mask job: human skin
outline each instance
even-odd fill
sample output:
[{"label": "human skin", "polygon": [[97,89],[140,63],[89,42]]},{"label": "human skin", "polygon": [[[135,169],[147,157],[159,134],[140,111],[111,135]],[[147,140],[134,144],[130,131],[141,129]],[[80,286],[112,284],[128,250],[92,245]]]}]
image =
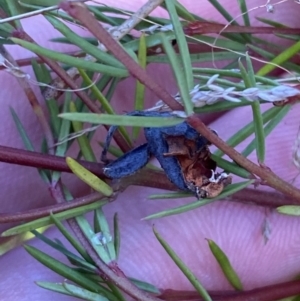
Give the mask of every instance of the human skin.
[{"label": "human skin", "polygon": [[[157,220],[141,221],[142,218],[152,213],[193,201],[193,199],[159,201],[147,200],[148,195],[162,191],[147,188],[130,187],[105,209],[109,220],[115,211],[119,214],[122,241],[119,266],[129,276],[150,282],[159,287],[185,290],[193,288],[171,260],[154,237],[152,230],[153,225],[197,276],[207,289],[220,290],[231,289],[209,249],[205,238],[212,239],[224,250],[241,279],[245,289],[249,289],[294,279],[300,272],[300,255],[299,218],[283,216],[263,207],[226,201],[219,201],[183,214]],[[38,288],[33,282],[37,280],[61,282],[65,280],[47,269],[30,257],[20,246],[0,258],[0,288],[2,300],[51,300],[57,298],[55,294]],[[50,205],[54,202],[35,169],[1,163],[0,183],[1,187],[1,212],[15,212]],[[0,75],[2,88],[0,92],[2,108],[0,114],[2,125],[0,132],[1,145],[23,148],[22,142],[16,130],[9,112],[9,105],[15,109],[38,151],[42,137],[42,131],[23,92],[12,75],[2,71]],[[289,182],[299,173],[292,163],[292,147],[297,135],[299,124],[299,115],[295,106],[278,127],[267,139],[266,165],[282,178]],[[231,134],[251,120],[251,112],[249,108],[243,108],[225,114],[209,126],[217,130],[220,137],[226,140]],[[278,6],[273,14],[267,14],[266,8],[255,9],[251,15],[253,25],[259,25],[255,16],[266,17],[299,28],[299,6],[291,0]],[[24,19],[24,28],[38,43],[63,51],[71,50],[69,46],[53,45],[47,40],[58,35],[44,19]],[[135,80],[130,79],[120,83],[113,100],[114,104],[123,103],[120,112],[132,109],[132,104]],[[162,66],[149,67],[151,75],[172,93],[177,92],[171,73]],[[208,2],[202,1],[201,5],[195,5],[195,1],[181,1],[188,9],[206,18],[223,21]],[[83,195],[87,189],[73,176],[68,176],[68,183],[74,195]],[[15,59],[32,56],[29,52],[15,46],[8,47]],[[117,6],[134,10],[146,1],[119,1]],[[236,17],[239,13],[238,5],[231,1],[219,1]],[[49,249],[41,242],[34,240],[31,244],[62,260],[63,257]],[[271,232],[266,245],[261,230],[266,219],[270,225]],[[61,237],[57,230],[51,228],[46,234],[51,238]],[[147,96],[147,104],[155,104],[156,98],[150,92]],[[262,4],[261,1],[248,1],[248,9]],[[70,300],[71,298],[59,295],[59,300]],[[24,68],[25,72],[32,74],[30,68]],[[255,153],[250,158],[256,162]],[[99,155],[100,149],[96,147],[95,151]],[[114,1],[105,1],[109,6]],[[39,97],[38,88],[33,86]],[[1,229],[7,229],[6,224]],[[298,185],[297,179],[293,184]]]}]

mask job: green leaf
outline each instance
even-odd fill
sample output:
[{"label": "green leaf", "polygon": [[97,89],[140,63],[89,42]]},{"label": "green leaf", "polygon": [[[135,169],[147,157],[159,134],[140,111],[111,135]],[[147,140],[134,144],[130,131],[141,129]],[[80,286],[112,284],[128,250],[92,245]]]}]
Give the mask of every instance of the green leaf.
[{"label": "green leaf", "polygon": [[[264,134],[266,138],[286,115],[288,113],[292,106],[290,105],[286,105],[281,108],[279,108],[279,111],[274,118],[271,119],[264,128]],[[245,157],[249,156],[255,148],[256,146],[256,141],[254,140],[248,144],[248,146],[240,153]]]},{"label": "green leaf", "polygon": [[[192,14],[181,4],[176,0],[174,3],[178,16],[184,20],[191,21],[197,20],[199,19],[204,20],[198,16]],[[163,1],[160,6],[164,8],[164,9],[168,9],[167,8],[165,1]]]},{"label": "green leaf", "polygon": [[103,211],[99,208],[94,211],[94,223],[95,233],[97,234],[101,234],[101,236],[104,241],[111,261],[117,260],[116,259],[116,254],[114,246],[114,242],[110,233],[109,227]]},{"label": "green leaf", "polygon": [[51,291],[66,295],[72,296],[72,294],[68,291],[65,289],[63,285],[59,283],[55,283],[43,281],[36,281],[35,283],[40,287]]},{"label": "green leaf", "polygon": [[247,4],[245,0],[238,0],[238,1],[242,15],[245,27],[246,26],[251,26],[250,21],[247,5]]},{"label": "green leaf", "polygon": [[91,187],[95,190],[105,195],[106,196],[111,196],[113,192],[113,191],[109,185],[108,185],[103,181],[95,175],[81,165],[73,159],[67,156],[66,161],[66,162],[68,166],[76,176],[80,178],[80,179]]},{"label": "green leaf", "polygon": [[233,268],[227,256],[215,242],[209,239],[207,239],[209,246],[209,247],[211,251],[218,263],[224,274],[224,275],[229,282],[236,290],[240,291],[244,290],[241,282],[237,274]]},{"label": "green leaf", "polygon": [[63,287],[75,297],[83,299],[87,301],[108,301],[110,300],[105,297],[100,295],[92,292],[88,290],[78,287],[74,285],[69,284],[65,282],[63,283]]},{"label": "green leaf", "polygon": [[192,114],[193,114],[193,105],[191,101],[190,95],[189,93],[188,84],[185,77],[185,73],[183,72],[182,71],[182,67],[178,58],[175,53],[174,49],[173,48],[163,34],[161,34],[161,40],[165,51],[170,61],[170,64],[172,68],[174,77],[176,78],[178,88],[180,92],[181,98],[185,108],[185,111],[188,116]]},{"label": "green leaf", "polygon": [[72,120],[84,122],[88,122],[96,124],[120,125],[127,126],[150,127],[158,127],[173,126],[184,121],[180,118],[170,117],[147,117],[137,116],[115,115],[102,114],[88,113],[65,113],[58,116],[70,120]]},{"label": "green leaf", "polygon": [[[45,65],[45,64],[38,63],[36,59],[32,59],[31,62],[35,75],[36,79],[40,82],[45,83],[47,84],[51,82],[52,79],[51,76],[50,72]],[[42,91],[43,90],[43,86],[39,89]]]},{"label": "green leaf", "polygon": [[[161,44],[161,32],[157,33],[153,33],[155,34],[147,36],[145,38],[146,47],[148,48],[158,46],[162,45]],[[139,41],[138,39],[134,39],[134,40],[124,44],[125,45],[123,45],[125,49],[130,49],[133,51],[137,51],[139,47]],[[165,32],[164,35],[165,36],[167,40],[171,41],[175,39],[175,36],[173,32]]]},{"label": "green leaf", "polygon": [[196,20],[196,19],[195,15],[191,14],[185,7],[185,6],[180,3],[176,0],[175,2],[174,0],[174,6],[175,4],[176,11],[179,17],[183,19],[188,21],[192,21]]},{"label": "green leaf", "polygon": [[[47,226],[53,223],[53,220],[49,217],[51,216],[47,216],[42,218],[41,218],[9,229],[5,231],[1,234],[2,237],[9,236],[22,233],[27,231],[31,231],[38,228],[42,227]],[[79,207],[62,212],[56,214],[56,218],[60,220],[63,220],[71,218],[80,215],[82,215],[88,212],[106,204],[107,203],[103,201],[101,202],[99,201],[94,203]]]},{"label": "green leaf", "polygon": [[81,286],[84,288],[96,293],[101,293],[105,296],[111,300],[117,300],[114,296],[109,290],[84,276],[80,273],[74,270],[68,266],[55,259],[43,252],[31,246],[25,245],[24,247],[27,252],[37,260],[47,267],[63,277],[68,279]]},{"label": "green leaf", "polygon": [[[56,118],[61,121],[55,123],[60,127],[57,128],[58,132],[58,145],[56,146],[55,155],[63,157],[66,153],[69,145],[68,141],[61,143],[61,141],[67,137],[70,133],[71,127],[71,122],[68,120],[62,120],[58,118],[56,113]],[[71,98],[71,94],[70,92],[66,92],[62,111],[64,112],[68,111],[69,106]],[[61,172],[59,171],[53,171],[52,174],[52,184],[55,185],[59,180],[61,176]],[[47,101],[47,103],[52,102],[57,104],[57,100],[53,99]]]},{"label": "green leaf", "polygon": [[300,49],[300,41],[297,42],[285,50],[283,51],[268,63],[264,65],[261,69],[258,70],[256,74],[262,76],[263,76],[269,73],[274,70],[277,66],[277,65],[281,65],[285,62],[289,61],[292,57],[298,53],[299,53]]},{"label": "green leaf", "polygon": [[[252,121],[246,125],[238,131],[225,142],[232,147],[234,147],[238,145],[238,144],[242,142],[254,132],[254,122]],[[281,108],[277,107],[273,107],[266,111],[262,114],[263,122],[264,124],[268,122],[278,114],[281,110]],[[218,150],[213,154],[219,157],[224,155],[224,153],[219,150]]]},{"label": "green leaf", "polygon": [[[240,57],[238,54],[225,51],[221,51],[213,54],[211,53],[213,52],[207,52],[191,54],[189,55],[192,63],[206,62],[214,59],[214,61],[232,60],[236,59]],[[159,54],[161,55],[157,55],[149,56],[146,58],[148,63],[162,63],[169,64],[169,60],[168,56],[164,54]],[[214,69],[215,70],[214,74],[219,73],[218,70]],[[195,69],[202,69],[200,68],[192,68],[192,69],[195,73]],[[177,57],[180,58],[180,54],[176,54]],[[233,71],[230,72],[234,73]]]},{"label": "green leaf", "polygon": [[[253,117],[254,127],[256,146],[256,151],[258,162],[263,163],[265,159],[265,139],[263,127],[263,120],[260,108],[260,103],[257,99],[251,103]],[[241,72],[245,85],[246,88],[256,87],[256,83],[255,79],[254,72],[251,60],[248,54],[246,54],[247,72],[244,68],[242,64],[240,64],[240,68]]]},{"label": "green leaf", "polygon": [[118,301],[127,301],[127,300],[124,295],[121,291],[116,285],[111,282],[108,282],[107,285],[111,290],[116,297],[117,299],[118,297]]},{"label": "green leaf", "polygon": [[129,279],[130,281],[140,289],[150,293],[157,294],[161,293],[160,292],[160,290],[153,285],[146,282],[141,281],[136,279],[130,278]]},{"label": "green leaf", "polygon": [[[0,257],[5,254],[14,249],[25,243],[23,242],[30,240],[34,238],[34,236],[30,231],[17,235],[15,235],[4,240],[4,242],[0,243]],[[49,228],[47,227],[42,227],[44,228],[40,228],[36,231],[43,232],[45,231]]]},{"label": "green leaf", "polygon": [[47,99],[46,103],[50,116],[50,123],[52,130],[54,138],[56,139],[59,133],[59,130],[62,122],[58,117],[59,112],[59,108],[57,100],[53,98],[49,99]]},{"label": "green leaf", "polygon": [[86,261],[91,263],[93,262],[91,258],[83,247],[73,235],[67,230],[59,219],[54,214],[50,213],[50,217],[52,221],[58,229],[69,242],[77,251]]},{"label": "green leaf", "polygon": [[277,22],[273,20],[268,19],[259,17],[256,17],[257,20],[265,24],[278,28],[290,28],[282,23],[278,22]]},{"label": "green leaf", "polygon": [[234,174],[246,179],[250,179],[251,177],[251,173],[250,173],[245,169],[239,166],[235,163],[231,162],[220,157],[216,156],[213,154],[211,154],[211,158],[216,162],[218,167],[224,169],[226,172]]},{"label": "green leaf", "polygon": [[212,301],[212,300],[208,293],[197,278],[192,272],[184,263],[165,240],[159,235],[157,231],[153,228],[153,231],[156,237],[165,250],[174,262],[183,273],[193,286],[202,298],[206,301]]},{"label": "green leaf", "polygon": [[110,253],[108,251],[107,247],[107,243],[110,243],[109,239],[102,235],[102,233],[95,233],[86,219],[82,216],[81,216],[76,217],[77,224],[78,222],[80,228],[83,232],[85,236],[89,241],[94,249],[97,253],[101,260],[107,264],[110,264],[112,261]]},{"label": "green leaf", "polygon": [[[61,121],[58,117],[59,111],[59,106],[57,100],[52,98],[53,99],[48,99],[45,102],[47,106],[50,116],[50,123],[54,138],[56,140],[59,134],[59,130],[61,125]],[[50,72],[45,65],[46,64],[38,64],[36,60],[37,59],[32,59],[31,62],[34,72],[36,78],[38,82],[45,84],[49,84],[52,80]],[[39,88],[42,94],[45,88],[42,84]]]},{"label": "green leaf", "polygon": [[[106,98],[101,91],[104,90],[105,87],[101,85],[102,86],[97,87],[96,85],[91,85],[90,89],[93,93],[95,97],[99,102],[103,108],[106,113],[111,114],[115,114],[114,110],[109,102]],[[79,72],[84,81],[89,86],[93,83],[89,76],[83,70],[79,69]],[[130,138],[127,132],[124,127],[120,127],[119,130],[125,139],[130,145],[131,143]],[[105,76],[104,81],[108,78],[106,77]],[[102,81],[101,84],[105,84]]]},{"label": "green leaf", "polygon": [[[246,57],[247,71],[247,77],[249,80],[249,85],[246,85],[245,83],[246,88],[255,87],[256,87],[255,73],[254,72],[253,66],[251,60],[251,59],[248,54],[249,53],[246,53]],[[244,81],[246,80],[243,77]]]},{"label": "green leaf", "polygon": [[[195,75],[200,74],[207,74],[212,75],[219,74],[220,76],[236,78],[242,79],[242,76],[240,71],[236,70],[216,69],[212,68],[193,68],[193,73],[194,71]],[[276,81],[266,77],[260,76],[254,74],[255,81],[267,85],[272,86],[276,86],[280,85]],[[244,84],[242,89],[246,89]],[[215,54],[216,57],[219,53],[219,52]],[[225,59],[229,59],[229,57],[225,57]],[[216,79],[216,81],[218,80],[220,79]]]},{"label": "green leaf", "polygon": [[[67,38],[63,37],[56,37],[58,38],[53,38],[49,40],[52,42],[54,42],[66,44],[72,44]],[[93,45],[96,46],[98,45],[98,42],[96,38],[92,37],[83,37],[84,40]]]},{"label": "green leaf", "polygon": [[[272,64],[271,60],[275,58],[275,55],[273,53],[266,51],[266,50],[251,44],[248,44],[248,47],[259,55],[266,59],[270,65],[271,66],[274,66],[272,70],[275,68],[280,68],[280,66],[276,65],[271,65]],[[290,72],[293,72],[300,73],[300,69],[299,65],[295,64],[290,61],[288,61],[282,64],[282,66]],[[271,70],[267,69],[264,69],[264,71],[259,73],[257,73],[257,75],[262,76],[264,76],[268,74]],[[278,45],[274,45],[274,44],[268,47],[273,47],[280,48],[277,50],[283,51],[284,49],[277,44]]]},{"label": "green leaf", "polygon": [[60,21],[56,18],[48,15],[46,18],[54,27],[56,29],[62,33],[69,41],[75,45],[76,45],[83,51],[89,54],[97,60],[108,65],[118,68],[125,69],[124,65],[119,61],[111,55],[105,52],[100,50],[97,46],[92,45],[87,41],[83,38],[74,33],[74,32],[67,27],[64,23]]},{"label": "green leaf", "polygon": [[55,242],[48,238],[44,235],[35,230],[34,230],[32,231],[31,231],[36,237],[51,247],[60,252],[67,257],[72,264],[75,265],[79,266],[91,271],[96,272],[97,268],[80,257],[76,255],[67,249],[66,248],[62,243]]},{"label": "green leaf", "polygon": [[[18,116],[12,107],[10,107],[10,112],[11,114],[18,131],[21,138],[26,149],[30,151],[35,151],[32,143],[25,129]],[[50,184],[50,176],[48,172],[46,170],[38,169],[39,174],[45,183]]]},{"label": "green leaf", "polygon": [[[239,25],[238,23],[233,16],[230,15],[230,14],[218,0],[208,0],[221,15],[229,22],[230,22],[230,25]],[[245,34],[239,34],[237,35],[233,35],[233,37],[242,37],[242,39],[248,42],[251,42],[249,35]]]},{"label": "green leaf", "polygon": [[230,14],[218,0],[208,0],[221,15],[229,22],[232,22],[229,24],[236,25],[240,25],[234,19],[234,17],[230,15]]},{"label": "green leaf", "polygon": [[10,112],[14,121],[20,136],[21,136],[23,143],[26,149],[30,151],[35,151],[32,143],[28,135],[27,134],[25,129],[18,116],[15,111],[11,106],[10,108]]},{"label": "green leaf", "polygon": [[159,218],[172,215],[180,214],[194,209],[205,205],[224,198],[245,188],[255,182],[253,181],[255,180],[244,181],[246,182],[235,183],[227,186],[224,190],[218,197],[211,199],[202,199],[195,202],[192,202],[188,204],[171,209],[159,212],[148,216],[144,218],[141,219],[143,220],[147,220],[157,218]]},{"label": "green leaf", "polygon": [[265,147],[266,149],[265,142],[265,131],[264,133],[262,114],[261,115],[260,105],[259,101],[253,101],[251,105],[252,107],[254,125],[255,137],[256,150],[257,158],[259,163],[264,163],[265,159]]},{"label": "green leaf", "polygon": [[[173,25],[173,30],[175,33],[177,43],[182,64],[182,74],[183,72],[185,78],[188,91],[189,91],[193,88],[194,84],[193,76],[192,71],[192,66],[190,57],[190,53],[185,36],[182,25],[177,14],[177,10],[176,8],[175,1],[171,0],[165,0],[166,7],[168,11],[170,18],[171,21]],[[189,113],[187,110],[186,113]],[[192,113],[192,109],[191,111],[190,113]]]},{"label": "green leaf", "polygon": [[45,6],[45,7],[57,5],[60,3],[60,0],[22,0],[22,3],[33,5],[40,6]]},{"label": "green leaf", "polygon": [[147,197],[152,200],[158,199],[175,199],[190,198],[191,196],[191,194],[187,192],[171,192],[169,193],[157,194],[153,194]]},{"label": "green leaf", "polygon": [[[144,84],[137,80],[136,83],[135,98],[135,102],[134,106],[135,110],[143,110],[144,108],[145,88]],[[139,40],[138,59],[139,65],[144,69],[146,68],[147,50],[146,43],[144,34],[142,34]],[[138,137],[140,130],[140,128],[136,127],[134,127],[132,131],[134,141]]]},{"label": "green leaf", "polygon": [[212,105],[205,105],[207,106],[197,108],[197,107],[194,109],[195,113],[209,113],[216,112],[225,111],[240,107],[245,106],[249,106],[252,104],[248,101],[244,101],[242,100],[241,102],[237,102],[225,101],[218,102]]},{"label": "green leaf", "polygon": [[[11,17],[16,16],[23,14],[27,12],[19,3],[20,2],[15,0],[11,1],[8,0],[4,1],[2,0],[1,7],[3,7],[4,8],[7,15]],[[22,25],[20,21],[21,20],[15,20],[10,22],[10,25],[12,25],[20,30],[22,29]],[[3,18],[2,16],[1,18]]]},{"label": "green leaf", "polygon": [[100,11],[97,7],[90,5],[87,6],[87,7],[94,15],[100,22],[108,24],[112,26],[120,26],[125,20],[126,19],[120,18],[114,18],[107,15]]},{"label": "green leaf", "polygon": [[281,213],[282,214],[294,216],[300,216],[300,206],[296,205],[283,205],[285,206],[281,206],[276,208],[277,212]]},{"label": "green leaf", "polygon": [[[96,158],[93,151],[91,146],[89,140],[85,134],[77,137],[76,139],[78,142],[80,149],[81,152],[85,160],[93,162],[96,162]],[[76,121],[72,121],[72,125],[74,129],[75,132],[79,132],[83,130],[83,126],[81,122]],[[70,107],[69,105],[70,112],[75,113],[77,112],[76,109],[75,103],[74,102],[70,102]]]},{"label": "green leaf", "polygon": [[45,48],[29,42],[19,39],[15,38],[11,38],[12,41],[17,44],[35,53],[49,58],[56,61],[64,63],[73,67],[105,74],[117,77],[127,77],[129,74],[127,70],[106,65],[88,61],[84,59],[79,58],[64,54],[51,50]]},{"label": "green leaf", "polygon": [[113,221],[114,229],[114,247],[116,255],[116,259],[118,259],[120,250],[121,235],[120,234],[119,223],[118,214],[116,213],[115,212]]},{"label": "green leaf", "polygon": [[244,54],[247,50],[245,42],[243,40],[243,43],[234,41],[228,39],[220,38],[217,39],[213,37],[201,35],[202,36],[197,36],[197,38],[194,38],[191,40],[201,42],[205,44],[211,45],[215,45],[216,47],[220,47],[224,50],[230,49],[232,51],[240,52],[240,55],[244,55]]},{"label": "green leaf", "polygon": [[[59,130],[58,141],[61,141],[67,137],[70,133],[71,124],[69,120],[61,120],[59,117],[58,120],[60,119],[60,126]],[[65,156],[66,152],[68,148],[68,143],[67,141],[63,143],[60,143],[57,145],[55,154],[58,156]],[[70,104],[71,98],[71,94],[70,92],[66,92],[63,107],[62,112],[68,112],[68,111]]]}]

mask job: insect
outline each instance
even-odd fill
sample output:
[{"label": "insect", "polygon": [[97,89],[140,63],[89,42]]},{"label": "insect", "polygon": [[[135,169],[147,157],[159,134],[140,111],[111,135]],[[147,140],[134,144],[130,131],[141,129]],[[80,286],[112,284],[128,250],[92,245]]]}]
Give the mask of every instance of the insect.
[{"label": "insect", "polygon": [[218,173],[215,172],[217,165],[215,161],[211,158],[211,154],[207,144],[200,150],[198,150],[193,140],[186,139],[184,136],[176,137],[171,136],[166,138],[170,152],[163,155],[168,156],[176,156],[177,159],[181,168],[182,174],[187,185],[190,191],[193,191],[198,198],[212,198],[218,196],[227,185],[231,183],[231,178],[226,172]]},{"label": "insect", "polygon": [[[110,127],[101,156],[101,160],[105,163],[108,163],[103,170],[104,174],[108,177],[114,179],[118,179],[133,174],[143,167],[147,164],[151,156],[156,157],[169,180],[181,190],[193,192],[197,198],[209,198],[217,196],[227,184],[231,183],[231,178],[225,173],[215,173],[217,165],[210,157],[210,152],[208,147],[210,143],[206,138],[202,136],[185,121],[177,125],[168,127],[153,128],[145,127],[144,132],[147,142],[126,153],[114,161],[109,164],[106,157],[108,149],[117,126]],[[174,116],[169,112],[156,112],[134,111],[126,115],[135,116],[168,117]]]}]

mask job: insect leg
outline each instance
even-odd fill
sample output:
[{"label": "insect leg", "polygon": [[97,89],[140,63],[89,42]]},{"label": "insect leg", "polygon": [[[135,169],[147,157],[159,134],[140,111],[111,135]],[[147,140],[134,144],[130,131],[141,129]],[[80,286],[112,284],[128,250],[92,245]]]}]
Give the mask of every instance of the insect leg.
[{"label": "insect leg", "polygon": [[161,166],[164,170],[169,180],[174,184],[181,190],[188,190],[183,177],[181,168],[177,159],[175,156],[166,156],[163,154],[168,153],[169,148],[166,140],[163,133],[161,132],[161,128],[145,128],[145,135],[148,142],[148,147],[151,154],[154,155],[159,162]]},{"label": "insect leg", "polygon": [[101,157],[101,161],[105,163],[109,162],[108,161],[106,156],[109,147],[114,134],[118,127],[119,126],[111,126],[108,131],[106,138],[105,143],[102,150]]},{"label": "insect leg", "polygon": [[150,157],[150,153],[148,148],[148,144],[146,143],[126,153],[113,162],[107,165],[103,170],[104,174],[108,177],[114,179],[118,179],[133,174],[146,165]]}]

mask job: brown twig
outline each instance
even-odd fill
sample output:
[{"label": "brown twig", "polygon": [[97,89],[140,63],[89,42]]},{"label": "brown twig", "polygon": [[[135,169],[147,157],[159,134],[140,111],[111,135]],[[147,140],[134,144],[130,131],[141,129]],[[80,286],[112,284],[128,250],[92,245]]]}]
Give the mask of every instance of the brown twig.
[{"label": "brown twig", "polygon": [[[65,157],[61,157],[34,152],[2,146],[0,146],[0,162],[4,162],[14,164],[56,171],[72,173],[65,161]],[[251,203],[262,206],[275,207],[288,204],[298,204],[298,200],[285,196],[276,192],[261,191],[256,189],[247,189],[236,193],[231,196],[231,200],[246,203]],[[148,169],[146,168],[133,175],[125,178],[121,180],[120,186],[124,189],[131,185],[142,186],[161,189],[172,191],[176,191],[178,189],[167,178],[163,171]],[[82,160],[78,160],[78,162],[94,174],[102,178],[106,178],[102,172],[103,164],[86,161]]]},{"label": "brown twig", "polygon": [[0,213],[0,223],[21,222],[28,221],[47,216],[49,216],[51,212],[55,214],[67,210],[75,208],[92,203],[99,200],[103,197],[100,193],[96,192],[89,195],[79,198],[74,199],[70,202],[66,202],[57,204],[36,209],[33,209],[21,212],[9,213]]},{"label": "brown twig", "polygon": [[299,205],[299,201],[280,193],[261,190],[248,188],[244,189],[235,193],[230,196],[229,200],[241,203],[251,204],[255,205],[264,206],[271,208],[275,208],[281,206],[289,204],[290,205]]},{"label": "brown twig", "polygon": [[61,8],[67,12],[73,17],[81,22],[112,54],[120,61],[121,61],[128,70],[132,76],[136,78],[142,83],[150,89],[160,98],[171,108],[175,110],[183,110],[182,105],[177,102],[166,90],[153,80],[141,66],[133,60],[125,50],[121,47],[119,43],[114,40],[111,36],[103,27],[93,16],[87,9],[83,4],[79,3],[65,2],[61,2]]},{"label": "brown twig", "polygon": [[[10,163],[19,165],[51,170],[56,171],[67,172],[71,173],[70,169],[66,163],[66,158],[57,156],[28,151],[4,146],[0,146],[0,162]],[[98,176],[103,176],[103,171],[102,173],[103,164],[86,161],[78,160],[78,162],[93,173]]]},{"label": "brown twig", "polygon": [[265,184],[295,199],[300,203],[300,190],[291,185],[280,178],[269,169],[265,167],[256,165],[252,162],[243,156],[233,148],[228,145],[220,138],[207,128],[203,122],[195,115],[187,118],[187,122],[201,134],[238,164],[253,174],[258,176],[263,180]]},{"label": "brown twig", "polygon": [[193,35],[213,33],[241,33],[262,34],[300,34],[300,28],[285,28],[267,27],[244,26],[230,25],[220,24],[212,22],[200,21],[196,21],[189,23],[183,28],[186,35]]},{"label": "brown twig", "polygon": [[[271,301],[278,300],[300,294],[300,280],[293,281],[277,284],[256,288],[251,290],[238,292],[233,291],[231,292],[228,291],[224,292],[208,292],[214,301]],[[196,292],[189,291],[181,292],[183,291],[167,290],[159,296],[162,299],[168,301],[203,301]]]}]

